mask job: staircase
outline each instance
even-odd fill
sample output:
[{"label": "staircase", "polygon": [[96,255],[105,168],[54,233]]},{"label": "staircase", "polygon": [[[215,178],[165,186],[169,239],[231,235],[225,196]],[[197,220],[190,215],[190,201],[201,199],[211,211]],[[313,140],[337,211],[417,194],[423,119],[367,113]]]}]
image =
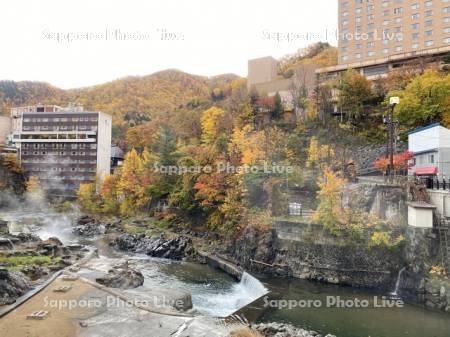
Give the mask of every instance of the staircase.
[{"label": "staircase", "polygon": [[448,275],[450,272],[450,252],[449,237],[450,221],[444,218],[440,219],[439,224],[437,227],[440,243],[442,265]]}]

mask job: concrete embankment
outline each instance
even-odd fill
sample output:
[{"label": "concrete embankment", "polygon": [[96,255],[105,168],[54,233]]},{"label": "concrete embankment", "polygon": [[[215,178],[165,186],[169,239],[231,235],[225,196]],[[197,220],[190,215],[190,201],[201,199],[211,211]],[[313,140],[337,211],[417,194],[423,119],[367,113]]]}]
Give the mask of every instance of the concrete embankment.
[{"label": "concrete embankment", "polygon": [[241,280],[244,270],[240,267],[236,265],[236,264],[214,254],[210,254],[199,250],[197,250],[198,255],[200,256],[202,260],[210,266],[221,270],[237,279],[237,280]]}]

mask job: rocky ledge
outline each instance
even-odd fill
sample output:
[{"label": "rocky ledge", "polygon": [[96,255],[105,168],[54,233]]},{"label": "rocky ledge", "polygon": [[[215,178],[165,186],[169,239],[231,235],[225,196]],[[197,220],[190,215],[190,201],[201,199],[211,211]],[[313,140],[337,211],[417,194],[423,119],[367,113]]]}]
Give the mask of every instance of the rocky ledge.
[{"label": "rocky ledge", "polygon": [[73,227],[72,232],[77,235],[81,236],[88,237],[105,234],[108,227],[114,226],[112,224],[108,224],[102,223],[93,218],[89,216],[81,216],[77,222],[77,226]]},{"label": "rocky ledge", "polygon": [[10,272],[5,268],[0,268],[0,305],[4,305],[11,304],[15,302],[16,298],[21,296],[31,289],[30,285],[25,277],[22,273],[18,272]]},{"label": "rocky ledge", "polygon": [[127,261],[126,261],[118,265],[114,266],[109,270],[107,275],[96,279],[96,282],[108,287],[115,288],[128,289],[135,288],[141,286],[144,282],[144,277],[141,272],[136,270],[129,267]]},{"label": "rocky ledge", "polygon": [[[315,331],[306,330],[292,326],[292,325],[280,323],[259,323],[261,324],[252,325],[252,329],[257,331],[266,337],[322,337],[322,335]],[[324,337],[336,337],[335,335],[328,334]]]},{"label": "rocky ledge", "polygon": [[129,251],[137,253],[144,253],[149,256],[156,257],[180,260],[187,256],[191,255],[194,251],[191,239],[185,236],[180,236],[173,239],[168,239],[162,234],[156,238],[150,238],[142,234],[140,235],[124,234],[114,240],[111,244],[113,246],[117,249],[124,251]]}]

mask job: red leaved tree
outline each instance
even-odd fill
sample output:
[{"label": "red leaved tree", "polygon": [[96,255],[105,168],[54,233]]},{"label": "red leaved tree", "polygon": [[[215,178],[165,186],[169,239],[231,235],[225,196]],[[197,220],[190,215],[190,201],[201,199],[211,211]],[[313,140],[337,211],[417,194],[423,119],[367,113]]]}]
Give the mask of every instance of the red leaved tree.
[{"label": "red leaved tree", "polygon": [[[397,154],[395,154],[393,160],[394,170],[405,170],[410,168],[414,166],[414,165],[411,161],[414,157],[414,153],[410,151],[405,151],[405,152]],[[379,157],[373,164],[378,170],[382,172],[386,172],[388,169],[390,162],[389,158],[385,157]]]}]

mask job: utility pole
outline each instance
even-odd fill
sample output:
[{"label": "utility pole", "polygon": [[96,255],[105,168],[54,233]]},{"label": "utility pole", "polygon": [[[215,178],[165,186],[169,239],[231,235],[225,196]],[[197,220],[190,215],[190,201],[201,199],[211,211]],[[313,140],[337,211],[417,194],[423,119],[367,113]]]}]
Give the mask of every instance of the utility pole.
[{"label": "utility pole", "polygon": [[390,97],[390,107],[387,121],[388,127],[388,142],[389,162],[389,166],[388,170],[389,178],[389,182],[393,184],[394,170],[394,158],[395,148],[394,147],[395,128],[394,113],[395,107],[400,101],[399,97]]}]

